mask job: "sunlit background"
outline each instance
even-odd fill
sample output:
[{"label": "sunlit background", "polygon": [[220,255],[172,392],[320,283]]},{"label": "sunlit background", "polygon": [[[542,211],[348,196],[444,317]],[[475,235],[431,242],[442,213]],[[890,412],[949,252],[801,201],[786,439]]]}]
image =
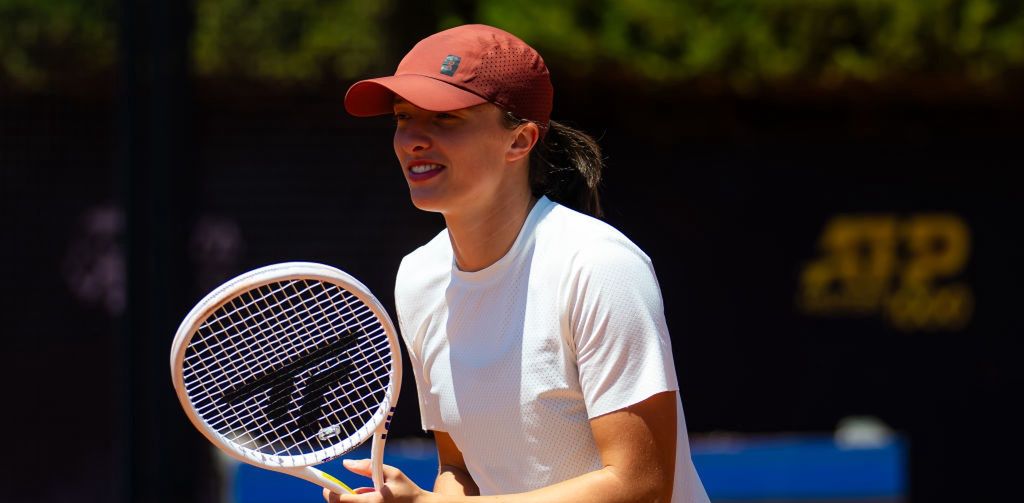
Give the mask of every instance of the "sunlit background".
[{"label": "sunlit background", "polygon": [[[553,117],[598,136],[607,156],[606,219],[651,255],[663,291],[695,462],[713,501],[889,502],[1008,501],[1018,492],[1022,377],[1021,248],[1017,245],[1024,191],[1015,182],[1024,128],[1024,3],[1016,0],[517,0],[348,1],[344,0],[0,0],[0,202],[3,243],[3,438],[0,502],[316,502],[320,491],[307,483],[234,463],[215,453],[187,420],[173,393],[166,361],[179,319],[212,287],[245,270],[275,262],[304,259],[335,265],[365,282],[394,314],[392,288],[400,258],[443,228],[440,217],[413,209],[392,152],[390,119],[353,119],[342,108],[343,93],[355,79],[389,74],[413,43],[441,29],[472,21],[491,24],[519,35],[545,55],[556,90]],[[436,468],[432,442],[419,428],[412,374],[407,372],[386,459],[429,487]],[[326,469],[355,485],[368,485],[332,462]]]}]

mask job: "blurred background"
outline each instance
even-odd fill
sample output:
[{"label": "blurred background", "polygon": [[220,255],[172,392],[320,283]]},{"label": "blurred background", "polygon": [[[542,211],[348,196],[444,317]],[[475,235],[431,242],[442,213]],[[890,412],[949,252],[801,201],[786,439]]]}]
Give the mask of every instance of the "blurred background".
[{"label": "blurred background", "polygon": [[[390,74],[413,43],[443,28],[478,21],[513,31],[545,55],[556,89],[553,117],[599,137],[606,154],[605,218],[652,256],[663,292],[695,462],[714,501],[1001,501],[1018,491],[1022,337],[1020,227],[1022,191],[1015,182],[1024,130],[1024,3],[1016,0],[574,0],[288,0],[0,0],[0,206],[3,307],[3,446],[0,501],[153,502],[322,501],[309,484],[226,462],[187,421],[172,389],[166,360],[177,323],[210,288],[245,270],[279,261],[310,260],[338,266],[365,282],[394,314],[392,286],[400,258],[443,228],[440,217],[413,209],[390,146],[391,120],[347,117],[341,98],[355,79]],[[407,373],[387,458],[430,483],[432,444],[420,429],[412,375]]]}]

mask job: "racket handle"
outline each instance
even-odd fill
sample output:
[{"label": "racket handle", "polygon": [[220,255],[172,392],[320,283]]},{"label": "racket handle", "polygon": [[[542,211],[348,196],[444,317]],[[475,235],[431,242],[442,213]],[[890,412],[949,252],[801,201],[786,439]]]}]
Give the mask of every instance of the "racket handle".
[{"label": "racket handle", "polygon": [[387,434],[386,432],[377,431],[374,435],[371,447],[371,476],[375,490],[380,491],[384,483],[383,472],[383,456],[384,446]]},{"label": "racket handle", "polygon": [[306,467],[278,470],[283,472],[303,479],[330,490],[335,493],[340,494],[348,493],[353,495],[355,492],[351,488],[336,478],[318,469],[308,466]]}]

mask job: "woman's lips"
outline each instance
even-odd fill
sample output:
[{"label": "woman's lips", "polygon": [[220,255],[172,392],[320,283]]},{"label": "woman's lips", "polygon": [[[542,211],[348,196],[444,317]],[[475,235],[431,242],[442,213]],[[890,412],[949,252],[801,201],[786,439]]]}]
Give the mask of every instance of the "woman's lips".
[{"label": "woman's lips", "polygon": [[437,175],[446,168],[445,166],[437,163],[429,162],[414,162],[408,167],[407,172],[408,176],[411,181],[421,181],[429,179]]}]

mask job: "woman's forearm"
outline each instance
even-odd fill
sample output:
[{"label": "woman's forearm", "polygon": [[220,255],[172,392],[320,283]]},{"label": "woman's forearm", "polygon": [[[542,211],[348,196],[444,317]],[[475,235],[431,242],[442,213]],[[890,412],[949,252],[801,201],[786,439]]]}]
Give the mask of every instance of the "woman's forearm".
[{"label": "woman's forearm", "polygon": [[671,479],[666,483],[662,474],[650,474],[637,478],[635,474],[628,476],[611,467],[606,467],[553,485],[524,493],[504,495],[482,496],[474,496],[439,491],[425,496],[424,502],[435,503],[558,503],[583,501],[598,503],[669,502],[671,498]]},{"label": "woman's forearm", "polygon": [[[599,416],[591,420],[591,427],[604,467],[552,485],[520,494],[481,497],[428,495],[424,501],[492,503],[520,502],[525,503],[586,502],[601,503],[669,502],[674,488],[676,420],[676,392],[664,391],[623,409]],[[449,437],[442,435],[442,450],[448,452]]]}]

